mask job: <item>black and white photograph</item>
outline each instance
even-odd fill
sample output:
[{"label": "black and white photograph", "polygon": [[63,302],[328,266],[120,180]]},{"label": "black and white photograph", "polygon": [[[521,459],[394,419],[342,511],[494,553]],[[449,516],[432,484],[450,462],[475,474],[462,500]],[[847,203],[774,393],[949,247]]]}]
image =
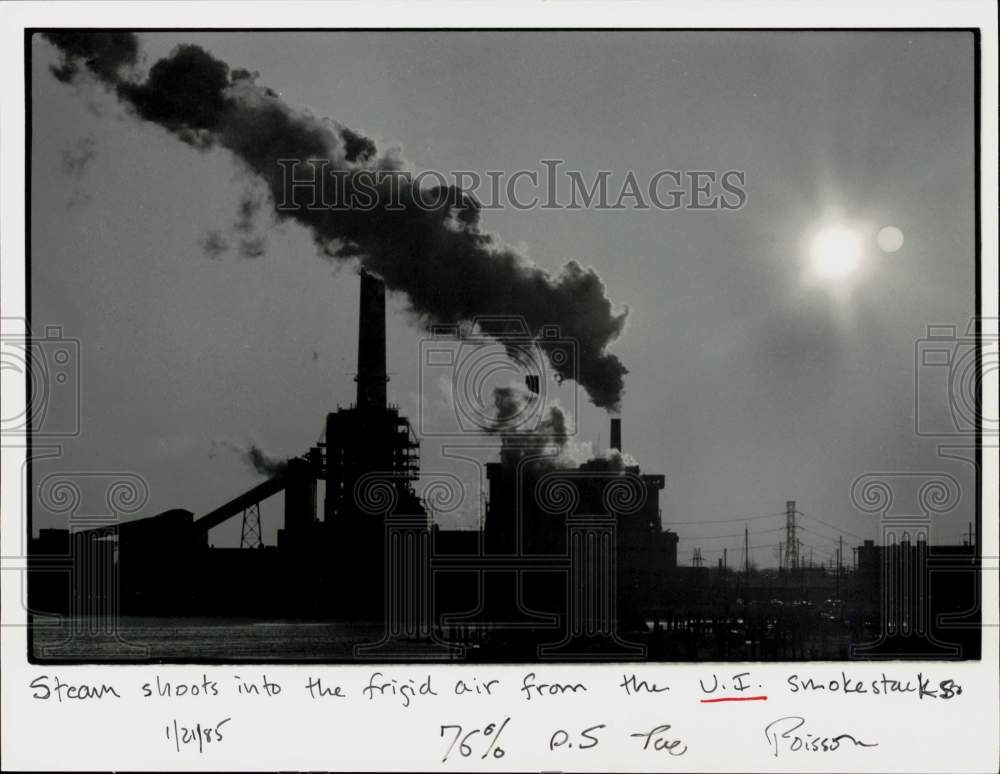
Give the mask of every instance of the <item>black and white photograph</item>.
[{"label": "black and white photograph", "polygon": [[[24,315],[3,313],[4,447],[21,455],[3,477],[22,486],[4,529],[21,529],[15,604],[25,636],[5,644],[33,670],[29,697],[69,701],[73,668],[188,667],[207,693],[213,668],[236,664],[240,690],[274,695],[279,675],[311,675],[324,667],[365,666],[363,699],[401,695],[404,708],[434,693],[426,669],[466,666],[465,692],[491,694],[483,669],[519,666],[515,687],[527,702],[580,691],[586,680],[549,685],[545,670],[613,665],[625,694],[666,692],[631,670],[714,664],[700,679],[701,703],[775,699],[745,677],[753,664],[784,668],[780,683],[791,695],[815,690],[809,669],[831,663],[850,695],[850,670],[874,661],[872,693],[931,695],[924,677],[890,675],[910,662],[939,666],[934,699],[963,692],[947,669],[992,662],[996,629],[996,254],[983,251],[984,222],[995,236],[996,209],[983,208],[983,111],[996,126],[996,93],[983,94],[983,29],[972,25],[659,25],[587,26],[442,24],[393,27],[281,17],[284,22],[166,23],[25,24],[23,28],[24,252],[2,257],[23,272]],[[504,756],[518,719],[503,711],[471,742],[459,725],[450,766]],[[805,719],[784,717],[757,734],[775,756]],[[674,756],[683,748],[662,726],[630,735]],[[877,746],[870,733],[845,733],[859,758]],[[224,735],[201,718],[196,747]],[[22,403],[8,402],[7,382],[16,380]]]},{"label": "black and white photograph", "polygon": [[[32,656],[37,659],[460,660],[824,660],[885,657],[978,658],[978,389],[975,226],[974,33],[966,31],[151,32],[50,30],[31,34],[31,325],[44,331],[33,368],[58,373],[33,418],[35,438],[67,432],[59,456],[32,458]],[[941,456],[938,433],[962,434],[969,448]],[[911,585],[888,607],[888,582]],[[75,573],[51,572],[72,556]]]}]

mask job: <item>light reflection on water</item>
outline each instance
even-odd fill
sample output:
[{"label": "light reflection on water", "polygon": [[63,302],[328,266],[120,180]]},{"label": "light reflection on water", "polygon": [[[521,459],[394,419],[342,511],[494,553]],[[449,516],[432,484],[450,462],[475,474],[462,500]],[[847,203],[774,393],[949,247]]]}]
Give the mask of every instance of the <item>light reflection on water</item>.
[{"label": "light reflection on water", "polygon": [[134,660],[159,659],[220,659],[242,661],[319,660],[353,660],[354,645],[379,641],[383,628],[377,623],[364,623],[329,621],[256,621],[243,619],[193,618],[152,618],[122,617],[119,622],[119,636],[71,636],[70,625],[39,624],[34,627],[34,651],[37,658]]}]

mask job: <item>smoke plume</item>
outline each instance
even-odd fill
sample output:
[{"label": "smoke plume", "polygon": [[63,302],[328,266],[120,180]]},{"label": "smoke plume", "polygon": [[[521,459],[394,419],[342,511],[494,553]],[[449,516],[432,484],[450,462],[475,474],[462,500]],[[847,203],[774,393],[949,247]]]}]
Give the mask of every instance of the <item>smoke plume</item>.
[{"label": "smoke plume", "polygon": [[259,474],[269,476],[274,476],[282,473],[286,470],[287,462],[283,459],[271,457],[269,456],[255,444],[250,444],[250,446],[242,452],[242,456],[245,462]]},{"label": "smoke plume", "polygon": [[[61,51],[61,63],[52,70],[61,81],[77,80],[85,71],[112,90],[142,119],[156,124],[197,149],[225,148],[266,185],[275,204],[286,196],[280,159],[323,160],[322,171],[336,181],[342,196],[375,194],[376,201],[398,203],[400,207],[306,208],[315,193],[300,188],[293,192],[292,209],[274,209],[277,218],[292,218],[308,228],[322,253],[333,259],[355,260],[384,279],[388,289],[405,294],[410,310],[426,325],[466,323],[479,316],[520,316],[536,336],[544,326],[557,326],[560,338],[574,343],[576,358],[569,361],[554,355],[554,343],[538,340],[559,376],[576,379],[596,405],[613,411],[620,404],[626,367],[607,348],[624,330],[627,312],[615,313],[598,273],[571,260],[555,277],[480,228],[480,208],[475,199],[452,185],[419,190],[405,177],[371,174],[402,169],[402,163],[392,152],[380,154],[374,142],[353,129],[290,107],[272,90],[256,84],[257,74],[244,69],[234,69],[196,45],[182,45],[150,67],[145,79],[138,78],[139,42],[132,33],[50,32],[44,36]],[[491,330],[488,323],[479,327],[502,342],[504,332]]]},{"label": "smoke plume", "polygon": [[212,440],[209,451],[209,458],[214,459],[220,449],[237,454],[246,465],[258,474],[270,477],[284,473],[287,468],[287,463],[285,459],[270,456],[254,443],[242,447],[230,441],[218,441]]},{"label": "smoke plume", "polygon": [[213,259],[217,258],[229,249],[229,244],[219,232],[214,230],[205,234],[200,241],[201,246],[203,250],[208,257]]},{"label": "smoke plume", "polygon": [[88,166],[96,156],[96,141],[94,137],[86,136],[68,146],[63,150],[61,159],[63,171],[76,178],[80,178]]}]

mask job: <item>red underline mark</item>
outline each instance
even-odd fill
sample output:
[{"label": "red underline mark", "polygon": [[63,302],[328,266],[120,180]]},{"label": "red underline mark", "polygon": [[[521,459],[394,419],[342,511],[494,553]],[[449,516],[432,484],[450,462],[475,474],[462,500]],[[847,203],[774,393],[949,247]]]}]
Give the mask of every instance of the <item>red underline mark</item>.
[{"label": "red underline mark", "polygon": [[750,701],[767,700],[768,696],[760,696],[738,697],[728,697],[705,699],[700,700],[701,703],[714,703],[725,702]]}]

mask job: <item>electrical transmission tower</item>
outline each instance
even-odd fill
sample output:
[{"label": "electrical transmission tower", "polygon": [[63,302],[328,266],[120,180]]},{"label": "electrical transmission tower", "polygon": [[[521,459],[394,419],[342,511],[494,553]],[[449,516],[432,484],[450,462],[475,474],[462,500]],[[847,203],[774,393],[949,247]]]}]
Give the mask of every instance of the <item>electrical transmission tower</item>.
[{"label": "electrical transmission tower", "polygon": [[796,505],[795,501],[786,501],[786,532],[784,566],[787,571],[799,568],[799,542],[796,535]]},{"label": "electrical transmission tower", "polygon": [[263,546],[262,533],[261,528],[259,503],[255,503],[243,510],[243,515],[241,541],[240,548],[259,548]]},{"label": "electrical transmission tower", "polygon": [[693,549],[692,565],[696,567],[701,567],[703,563],[703,559],[700,547]]}]

